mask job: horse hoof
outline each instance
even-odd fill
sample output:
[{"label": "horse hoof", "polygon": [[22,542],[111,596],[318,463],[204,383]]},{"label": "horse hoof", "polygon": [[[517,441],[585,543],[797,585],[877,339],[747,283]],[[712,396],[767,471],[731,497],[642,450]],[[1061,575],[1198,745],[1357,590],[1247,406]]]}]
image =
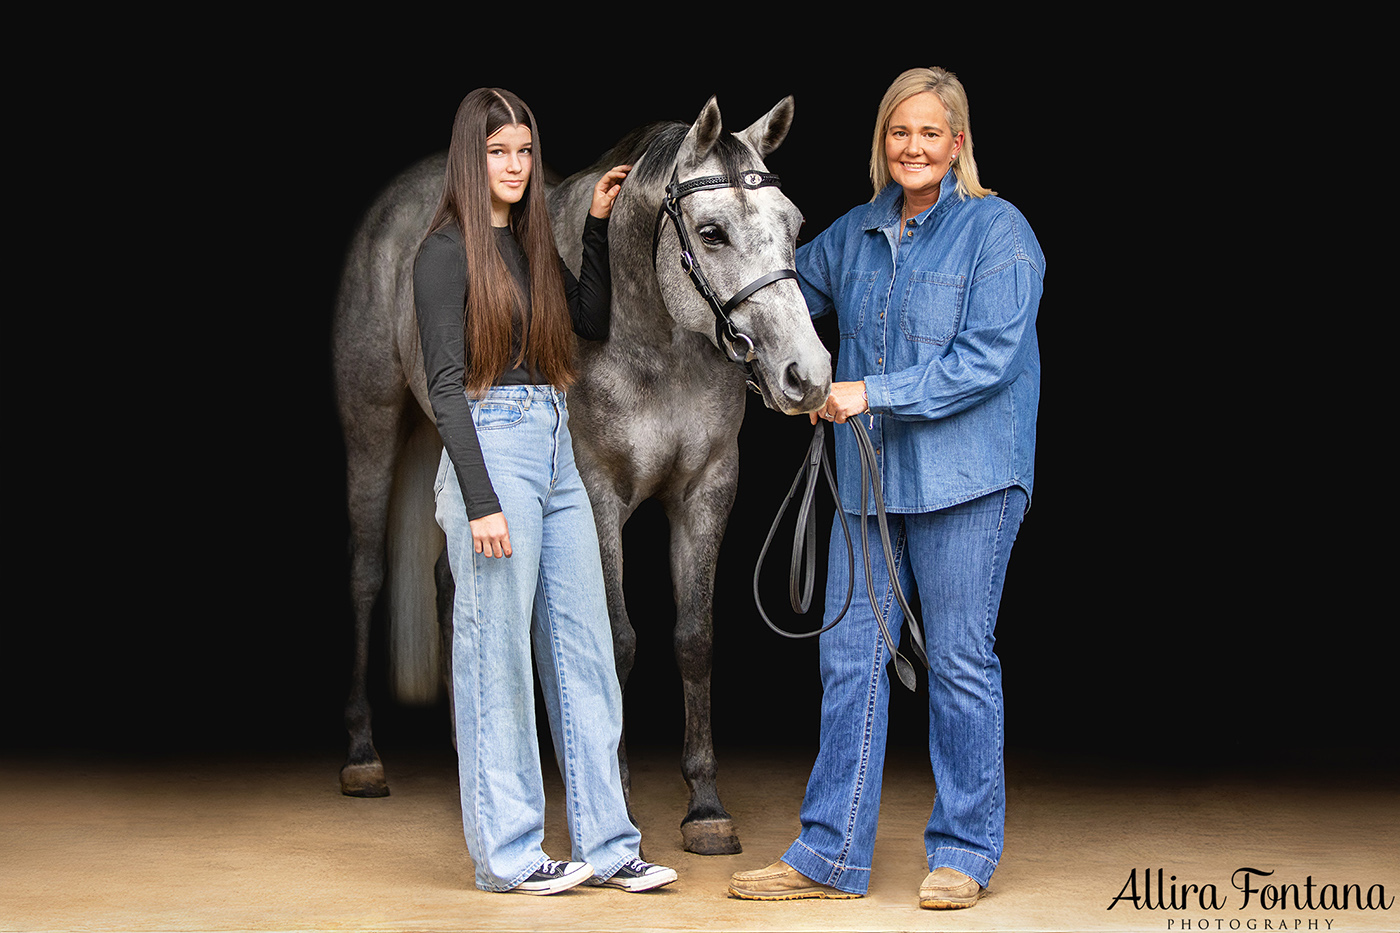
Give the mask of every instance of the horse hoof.
[{"label": "horse hoof", "polygon": [[701,819],[682,823],[683,848],[687,851],[703,855],[721,855],[736,854],[742,851],[739,840],[730,819]]},{"label": "horse hoof", "polygon": [[340,771],[341,790],[343,795],[366,798],[385,797],[390,795],[382,763],[376,761],[365,764],[346,764]]}]

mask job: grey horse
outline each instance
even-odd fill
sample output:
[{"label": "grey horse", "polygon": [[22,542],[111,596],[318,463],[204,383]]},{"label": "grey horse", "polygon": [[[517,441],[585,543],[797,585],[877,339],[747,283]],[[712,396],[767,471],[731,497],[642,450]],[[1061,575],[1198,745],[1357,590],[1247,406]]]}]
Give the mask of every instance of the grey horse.
[{"label": "grey horse", "polygon": [[[623,597],[621,531],[633,511],[647,498],[659,499],[669,519],[676,606],[675,651],[683,682],[686,721],[682,768],[692,796],[681,828],[685,849],[704,854],[737,853],[740,843],[717,792],[710,710],[713,590],[717,555],[737,487],[738,437],[748,382],[774,410],[793,415],[821,406],[830,388],[831,365],[794,279],[780,276],[728,309],[737,342],[725,338],[682,264],[678,230],[660,211],[667,183],[713,176],[756,178],[767,171],[762,159],[780,145],[791,123],[793,104],[789,97],[741,133],[725,134],[717,102],[709,100],[694,123],[655,124],[632,133],[590,168],[563,181],[549,193],[556,239],[571,270],[579,270],[581,230],[594,181],[609,165],[635,165],[615,204],[609,229],[613,289],[611,334],[604,342],[579,341],[580,380],[568,396],[576,458],[595,510],[620,682],[625,685],[635,658],[636,638]],[[354,238],[341,282],[333,337],[336,387],[346,444],[356,650],[346,720],[352,743],[340,778],[344,794],[384,796],[389,788],[373,741],[366,687],[371,609],[388,575],[392,683],[400,700],[427,702],[438,696],[450,630],[451,594],[442,538],[432,519],[431,483],[441,447],[431,421],[412,299],[412,263],[440,192],[443,156],[412,166],[389,186],[370,209]],[[800,214],[778,187],[735,185],[697,190],[678,202],[692,257],[722,301],[773,271],[792,269]],[[630,789],[625,750],[621,750],[624,786]]]}]

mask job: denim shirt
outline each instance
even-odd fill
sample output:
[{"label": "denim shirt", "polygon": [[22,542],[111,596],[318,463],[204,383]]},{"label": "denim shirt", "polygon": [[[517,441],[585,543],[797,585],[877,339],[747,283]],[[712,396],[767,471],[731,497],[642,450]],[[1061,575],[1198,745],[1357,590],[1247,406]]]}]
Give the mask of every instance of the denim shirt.
[{"label": "denim shirt", "polygon": [[[1033,232],[1020,212],[999,197],[959,198],[952,170],[943,179],[938,202],[900,229],[903,190],[892,182],[870,203],[854,208],[796,253],[801,287],[813,318],[836,309],[840,338],[835,381],[864,381],[871,413],[860,415],[876,450],[886,510],[905,513],[935,511],[1013,486],[1032,491],[1040,364],[1035,322],[1042,289],[1044,257]],[[860,511],[860,458],[850,429],[836,425],[837,471],[843,510]]]}]

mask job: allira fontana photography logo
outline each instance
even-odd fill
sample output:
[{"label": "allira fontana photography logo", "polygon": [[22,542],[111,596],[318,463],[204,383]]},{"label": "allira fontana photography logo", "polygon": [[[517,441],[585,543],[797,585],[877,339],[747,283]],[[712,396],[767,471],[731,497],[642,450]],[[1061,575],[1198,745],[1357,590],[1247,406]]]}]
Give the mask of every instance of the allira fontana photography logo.
[{"label": "allira fontana photography logo", "polygon": [[[1131,869],[1120,891],[1109,902],[1106,909],[1161,910],[1180,912],[1180,916],[1167,919],[1167,930],[1295,930],[1332,928],[1332,919],[1299,919],[1297,913],[1390,910],[1396,900],[1381,883],[1319,881],[1310,874],[1300,881],[1274,878],[1274,870],[1243,866],[1236,869],[1225,883],[1189,880],[1162,868]],[[1268,917],[1224,919],[1226,911],[1270,912]]]}]

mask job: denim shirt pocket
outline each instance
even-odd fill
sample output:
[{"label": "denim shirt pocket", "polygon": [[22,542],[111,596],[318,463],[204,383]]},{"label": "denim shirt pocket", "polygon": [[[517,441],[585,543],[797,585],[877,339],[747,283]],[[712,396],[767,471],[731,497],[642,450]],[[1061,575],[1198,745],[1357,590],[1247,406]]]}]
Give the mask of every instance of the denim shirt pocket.
[{"label": "denim shirt pocket", "polygon": [[901,327],[908,340],[943,345],[952,339],[958,330],[965,291],[965,275],[934,272],[914,272],[910,278],[901,312]]},{"label": "denim shirt pocket", "polygon": [[841,299],[838,303],[838,318],[839,336],[844,337],[853,337],[861,330],[867,311],[867,307],[877,300],[877,282],[884,277],[880,272],[853,270],[845,274]]},{"label": "denim shirt pocket", "polygon": [[472,403],[473,421],[477,431],[496,430],[512,427],[524,420],[525,408],[519,401],[487,398]]}]

